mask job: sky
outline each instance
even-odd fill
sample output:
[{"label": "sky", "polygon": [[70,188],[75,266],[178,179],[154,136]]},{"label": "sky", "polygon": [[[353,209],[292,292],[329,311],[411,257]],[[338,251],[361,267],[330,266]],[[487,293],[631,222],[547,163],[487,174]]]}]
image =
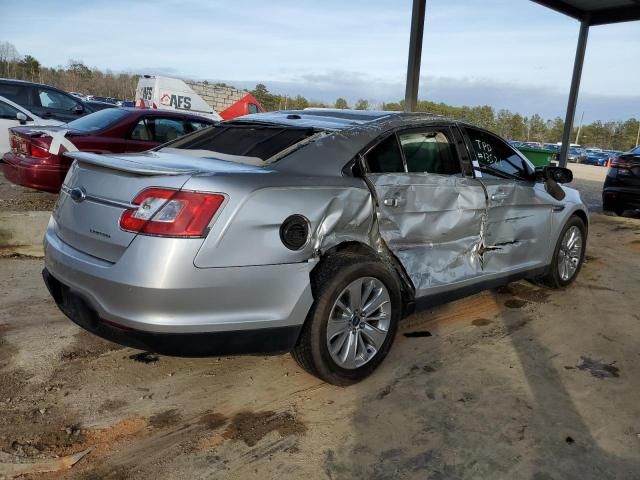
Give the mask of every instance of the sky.
[{"label": "sky", "polygon": [[[362,97],[373,103],[403,99],[411,15],[411,0],[271,0],[165,0],[145,1],[113,0],[0,0],[0,41],[12,42],[21,54],[31,54],[46,66],[66,65],[70,59],[81,60],[87,65],[119,72],[162,74],[184,78],[224,82],[244,88],[253,88],[256,83],[265,83],[272,92],[331,102],[341,95],[352,103]],[[419,98],[456,105],[489,105],[530,115],[537,112],[547,118],[564,117],[579,26],[578,22],[527,0],[427,0]],[[640,21],[590,28],[577,115],[584,113],[584,121],[640,119]]]}]

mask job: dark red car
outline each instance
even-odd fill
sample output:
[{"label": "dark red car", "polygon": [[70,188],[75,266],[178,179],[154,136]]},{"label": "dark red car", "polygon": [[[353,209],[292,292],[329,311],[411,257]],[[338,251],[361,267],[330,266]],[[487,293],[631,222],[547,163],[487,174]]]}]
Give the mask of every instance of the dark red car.
[{"label": "dark red car", "polygon": [[93,113],[58,127],[47,126],[15,127],[9,129],[11,150],[4,155],[3,171],[6,178],[16,184],[40,190],[55,192],[59,191],[72,160],[63,155],[66,151],[85,151],[97,153],[117,153],[145,151],[181,136],[212,125],[217,122],[201,116],[169,111],[128,108],[110,108]]}]

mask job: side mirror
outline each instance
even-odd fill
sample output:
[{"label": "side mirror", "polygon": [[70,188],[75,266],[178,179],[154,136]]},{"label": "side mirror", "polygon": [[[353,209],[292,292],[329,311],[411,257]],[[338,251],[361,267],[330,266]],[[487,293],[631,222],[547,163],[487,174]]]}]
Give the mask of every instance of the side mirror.
[{"label": "side mirror", "polygon": [[77,114],[80,114],[84,112],[84,108],[83,105],[79,104],[77,104],[73,107],[72,111]]},{"label": "side mirror", "polygon": [[25,125],[28,119],[28,118],[24,113],[20,112],[19,111],[16,115],[16,119],[19,121],[20,125]]},{"label": "side mirror", "polygon": [[536,179],[545,180],[551,179],[558,183],[568,183],[572,182],[573,178],[573,174],[571,170],[566,168],[551,166],[544,167],[536,167]]},{"label": "side mirror", "polygon": [[565,198],[565,193],[562,189],[559,184],[564,183],[570,183],[573,179],[573,175],[572,171],[566,168],[546,166],[547,167],[540,167],[536,168],[536,178],[543,180],[546,191],[557,200],[561,200]]}]

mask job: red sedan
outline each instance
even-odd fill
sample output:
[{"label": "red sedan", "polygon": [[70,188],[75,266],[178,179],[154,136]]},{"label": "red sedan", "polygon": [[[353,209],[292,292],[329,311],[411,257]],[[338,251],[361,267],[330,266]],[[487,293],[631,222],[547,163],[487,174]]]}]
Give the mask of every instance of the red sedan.
[{"label": "red sedan", "polygon": [[66,151],[86,151],[96,153],[117,153],[145,151],[181,136],[212,125],[215,121],[195,115],[169,111],[127,108],[112,108],[99,111],[58,127],[47,126],[33,127],[15,127],[9,129],[11,150],[4,155],[3,171],[6,178],[16,184],[44,191],[58,192],[63,182],[72,160],[63,155]]}]

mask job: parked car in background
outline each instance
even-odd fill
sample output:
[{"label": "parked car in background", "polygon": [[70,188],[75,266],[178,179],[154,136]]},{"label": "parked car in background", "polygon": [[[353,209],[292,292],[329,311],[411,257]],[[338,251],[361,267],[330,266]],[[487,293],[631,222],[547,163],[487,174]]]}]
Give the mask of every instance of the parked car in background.
[{"label": "parked car in background", "polygon": [[613,212],[621,216],[626,209],[636,209],[640,208],[640,146],[613,158],[603,185],[603,210]]},{"label": "parked car in background", "polygon": [[589,165],[600,166],[605,166],[606,162],[610,155],[603,151],[596,151],[592,150],[586,154],[586,156],[581,163]]},{"label": "parked car in background", "polygon": [[0,97],[0,155],[2,155],[10,150],[9,135],[9,128],[22,125],[27,125],[31,126],[38,125],[46,125],[53,126],[63,123],[56,120],[51,120],[43,119],[39,117],[23,107],[1,96]]},{"label": "parked car in background", "polygon": [[40,190],[55,192],[59,191],[72,160],[63,154],[70,151],[86,151],[100,154],[144,151],[175,139],[181,136],[212,125],[214,122],[199,116],[176,112],[115,108],[100,111],[57,127],[15,127],[10,129],[10,142],[11,150],[4,155],[3,171],[6,178],[13,183]]},{"label": "parked car in background", "polygon": [[93,101],[107,103],[114,105],[117,105],[123,101],[112,97],[99,96],[93,95],[89,95],[85,98],[89,101]]},{"label": "parked car in background", "polygon": [[51,86],[18,80],[6,79],[0,79],[0,95],[27,109],[41,118],[58,120],[64,122],[72,121],[82,116],[107,108],[112,108],[116,105],[100,102],[87,101]]},{"label": "parked car in background", "polygon": [[578,163],[582,163],[582,162],[586,157],[584,150],[578,147],[570,147],[568,153],[568,162]]},{"label": "parked car in background", "polygon": [[566,287],[578,276],[586,250],[588,213],[577,191],[558,185],[572,180],[571,170],[555,167],[535,168],[505,141],[484,129],[434,116],[391,112],[315,109],[250,115],[194,133],[149,152],[125,155],[70,152],[75,161],[63,186],[45,236],[45,281],[56,303],[70,319],[91,332],[120,343],[160,353],[187,355],[217,355],[290,351],[303,369],[331,383],[345,386],[365,378],[380,364],[391,347],[400,319],[411,312],[521,278],[541,278],[549,287]]}]

